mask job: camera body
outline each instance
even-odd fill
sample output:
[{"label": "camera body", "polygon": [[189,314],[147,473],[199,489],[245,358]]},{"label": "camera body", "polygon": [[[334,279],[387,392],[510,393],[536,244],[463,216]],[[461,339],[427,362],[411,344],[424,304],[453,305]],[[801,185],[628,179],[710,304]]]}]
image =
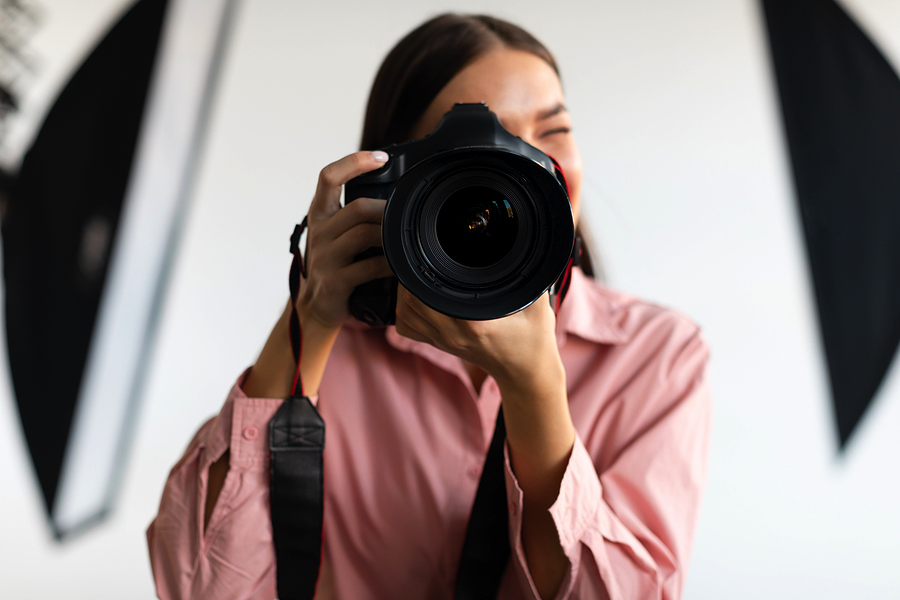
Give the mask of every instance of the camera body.
[{"label": "camera body", "polygon": [[398,281],[425,304],[439,312],[466,320],[489,320],[509,315],[530,305],[560,278],[574,252],[574,222],[564,179],[551,158],[504,129],[495,114],[484,104],[455,104],[426,138],[383,148],[390,158],[384,166],[345,183],[345,204],[361,197],[387,199],[382,226],[382,249],[372,248],[357,256],[357,260],[383,252],[395,276],[359,285],[350,297],[349,308],[355,318],[375,327],[394,323]]}]

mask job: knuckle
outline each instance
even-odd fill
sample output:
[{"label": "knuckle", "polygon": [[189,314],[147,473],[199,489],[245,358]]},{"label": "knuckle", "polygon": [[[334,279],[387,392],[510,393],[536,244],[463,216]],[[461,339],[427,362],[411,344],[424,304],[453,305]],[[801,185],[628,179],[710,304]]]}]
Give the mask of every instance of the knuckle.
[{"label": "knuckle", "polygon": [[337,168],[334,163],[329,165],[328,165],[321,170],[319,176],[319,183],[329,187],[334,187],[340,183],[338,177]]},{"label": "knuckle", "polygon": [[350,215],[355,217],[359,216],[363,213],[365,206],[365,199],[359,198],[347,204],[344,208],[344,210],[348,210]]},{"label": "knuckle", "polygon": [[368,222],[380,227],[382,219],[385,205],[383,200],[379,200],[370,198],[360,197],[345,205],[345,209],[352,209],[351,214],[356,222]]},{"label": "knuckle", "polygon": [[356,207],[356,209],[362,213],[367,213],[371,212],[373,204],[373,199],[365,197],[360,197],[353,201],[350,205]]}]

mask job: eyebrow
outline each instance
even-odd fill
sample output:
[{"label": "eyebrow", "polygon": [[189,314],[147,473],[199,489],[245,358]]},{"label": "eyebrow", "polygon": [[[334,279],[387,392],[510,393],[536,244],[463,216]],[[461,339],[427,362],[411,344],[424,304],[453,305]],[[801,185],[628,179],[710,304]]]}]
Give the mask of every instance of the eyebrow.
[{"label": "eyebrow", "polygon": [[557,115],[564,111],[568,111],[567,110],[566,106],[560,102],[555,106],[538,114],[537,119],[540,120],[545,120]]}]

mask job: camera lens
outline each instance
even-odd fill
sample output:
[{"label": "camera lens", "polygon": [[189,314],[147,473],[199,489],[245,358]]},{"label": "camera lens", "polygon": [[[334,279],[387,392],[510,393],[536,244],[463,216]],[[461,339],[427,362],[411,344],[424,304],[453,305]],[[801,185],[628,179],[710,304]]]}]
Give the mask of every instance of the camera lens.
[{"label": "camera lens", "polygon": [[400,178],[391,192],[385,211],[382,232],[384,254],[400,283],[424,303],[439,312],[462,319],[494,319],[522,309],[539,297],[557,280],[571,254],[574,236],[572,216],[565,190],[553,174],[535,160],[500,149],[462,148],[437,154],[419,163]]},{"label": "camera lens", "polygon": [[439,212],[435,223],[438,242],[449,258],[466,267],[481,268],[496,264],[508,255],[516,240],[519,223],[510,201],[498,190],[483,186],[469,186],[453,192],[445,201]]}]

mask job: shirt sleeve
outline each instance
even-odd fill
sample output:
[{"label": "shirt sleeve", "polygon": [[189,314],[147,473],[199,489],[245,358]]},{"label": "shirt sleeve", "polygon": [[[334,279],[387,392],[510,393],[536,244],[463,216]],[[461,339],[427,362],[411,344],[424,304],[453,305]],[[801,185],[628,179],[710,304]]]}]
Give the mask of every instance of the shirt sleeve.
[{"label": "shirt sleeve", "polygon": [[[147,530],[150,559],[158,595],[161,600],[252,599],[275,599],[275,560],[272,539],[268,483],[268,423],[283,400],[248,398],[241,390],[242,376],[232,389],[220,413],[202,426],[189,445],[184,455],[171,471],[165,486],[158,514]],[[226,452],[230,449],[229,470],[205,531],[203,525],[209,467]]]},{"label": "shirt sleeve", "polygon": [[[681,595],[707,467],[711,409],[706,370],[709,351],[698,331],[684,343],[675,360],[666,367],[668,377],[653,385],[642,401],[657,407],[652,420],[637,427],[638,433],[626,441],[604,471],[597,473],[600,461],[591,456],[578,434],[557,497],[550,509],[562,547],[571,565],[555,597],[559,600],[574,598],[599,598],[639,600],[677,600]],[[527,599],[540,599],[530,574],[521,540],[523,495],[506,455],[506,476],[513,566]]]}]

